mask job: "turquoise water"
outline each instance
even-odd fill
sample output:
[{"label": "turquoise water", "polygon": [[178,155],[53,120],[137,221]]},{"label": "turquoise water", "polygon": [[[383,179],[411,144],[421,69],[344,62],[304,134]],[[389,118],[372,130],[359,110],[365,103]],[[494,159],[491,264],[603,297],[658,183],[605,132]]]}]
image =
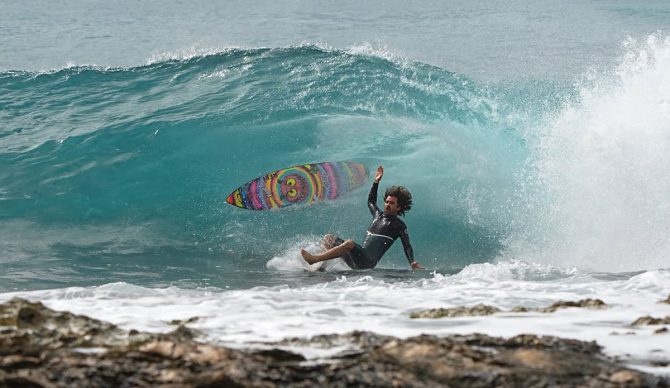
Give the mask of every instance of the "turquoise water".
[{"label": "turquoise water", "polygon": [[[370,218],[365,206],[367,187],[331,203],[274,212],[249,212],[226,205],[225,197],[242,183],[277,168],[318,161],[353,160],[387,169],[382,185],[403,184],[414,193],[415,205],[406,218],[417,259],[431,270],[451,274],[470,264],[513,258],[611,272],[667,268],[670,205],[668,199],[670,163],[665,151],[670,143],[669,41],[664,33],[670,26],[670,6],[663,2],[602,1],[565,3],[517,1],[493,4],[427,2],[355,3],[276,3],[85,2],[70,1],[56,7],[40,2],[2,4],[0,51],[0,291],[99,285],[121,281],[146,286],[245,288],[264,285],[317,283],[334,279],[337,273],[317,277],[270,263],[295,260],[295,247],[312,244],[328,231],[361,240]],[[375,275],[388,280],[421,278],[422,274],[409,272],[399,242],[387,255]]]}]

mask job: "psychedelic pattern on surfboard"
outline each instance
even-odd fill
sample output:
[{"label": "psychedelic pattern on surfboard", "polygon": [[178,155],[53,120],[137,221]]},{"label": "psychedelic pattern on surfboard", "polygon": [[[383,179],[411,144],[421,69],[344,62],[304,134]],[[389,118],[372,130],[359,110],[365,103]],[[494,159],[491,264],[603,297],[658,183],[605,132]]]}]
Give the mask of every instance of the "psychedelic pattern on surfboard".
[{"label": "psychedelic pattern on surfboard", "polygon": [[301,204],[310,204],[314,202],[334,199],[362,185],[368,176],[367,168],[362,164],[354,162],[325,162],[300,165],[274,171],[246,183],[235,190],[228,196],[226,201],[231,205],[250,210],[268,210]]}]

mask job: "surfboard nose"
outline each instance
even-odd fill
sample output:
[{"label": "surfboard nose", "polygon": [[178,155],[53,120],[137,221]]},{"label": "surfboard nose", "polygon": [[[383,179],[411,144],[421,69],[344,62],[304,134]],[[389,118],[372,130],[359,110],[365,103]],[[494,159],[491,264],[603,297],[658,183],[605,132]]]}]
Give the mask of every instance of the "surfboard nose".
[{"label": "surfboard nose", "polygon": [[232,205],[236,205],[235,204],[234,198],[232,193],[227,197],[226,202]]}]

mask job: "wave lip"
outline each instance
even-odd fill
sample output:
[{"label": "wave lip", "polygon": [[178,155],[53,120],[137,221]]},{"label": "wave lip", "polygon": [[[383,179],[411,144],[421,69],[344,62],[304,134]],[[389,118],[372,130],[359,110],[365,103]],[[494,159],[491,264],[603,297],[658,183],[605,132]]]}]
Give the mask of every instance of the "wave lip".
[{"label": "wave lip", "polygon": [[619,66],[610,73],[598,76],[581,85],[577,102],[567,102],[530,140],[529,168],[525,176],[525,186],[532,191],[520,199],[522,212],[519,234],[511,239],[506,257],[513,257],[579,266],[584,269],[615,272],[664,268],[670,255],[670,217],[670,200],[666,193],[670,191],[670,156],[666,151],[670,146],[670,122],[668,115],[670,104],[670,38],[654,35],[642,42],[629,41]]}]

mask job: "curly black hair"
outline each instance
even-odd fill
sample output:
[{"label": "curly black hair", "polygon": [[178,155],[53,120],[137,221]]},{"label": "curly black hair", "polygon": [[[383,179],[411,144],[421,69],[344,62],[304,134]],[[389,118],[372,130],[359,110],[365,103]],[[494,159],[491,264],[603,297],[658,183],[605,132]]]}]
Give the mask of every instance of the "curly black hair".
[{"label": "curly black hair", "polygon": [[402,216],[411,209],[412,205],[412,196],[410,192],[406,188],[402,186],[392,186],[387,188],[384,195],[384,200],[389,196],[393,196],[397,198],[400,209],[401,210],[397,213]]}]

